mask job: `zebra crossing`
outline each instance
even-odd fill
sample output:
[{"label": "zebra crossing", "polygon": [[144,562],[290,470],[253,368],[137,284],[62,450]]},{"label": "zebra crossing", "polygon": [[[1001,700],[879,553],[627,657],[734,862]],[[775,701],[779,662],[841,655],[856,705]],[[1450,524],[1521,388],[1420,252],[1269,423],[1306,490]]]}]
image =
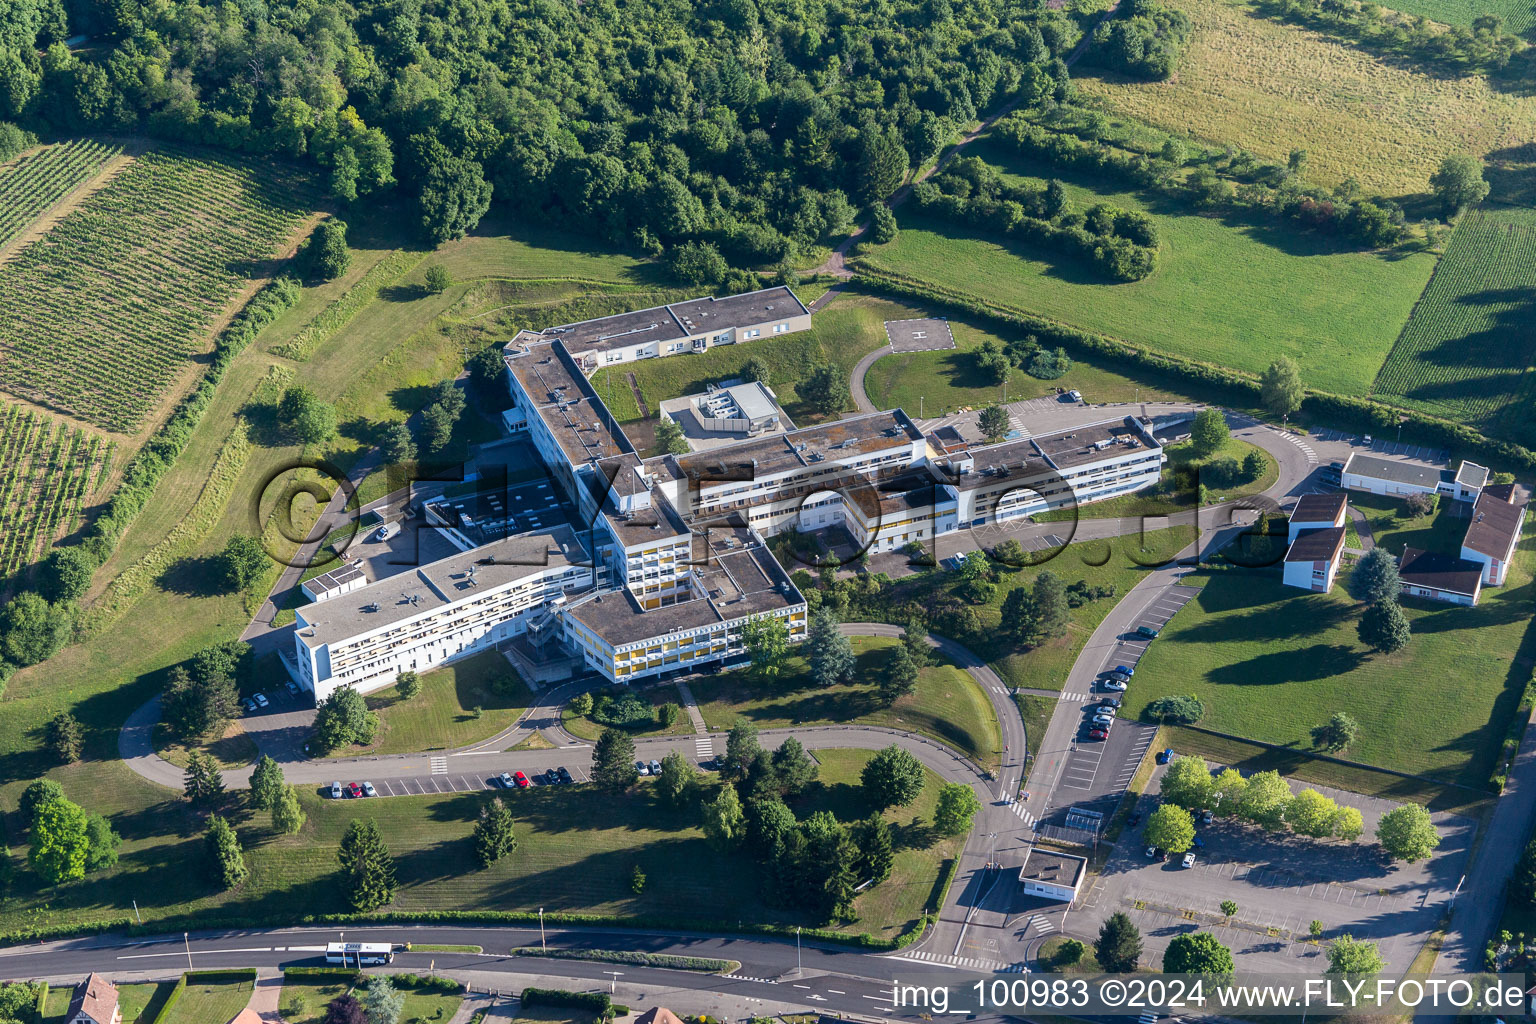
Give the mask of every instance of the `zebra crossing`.
[{"label": "zebra crossing", "polygon": [[1087,692],[1062,692],[1058,699],[1062,701],[1087,701],[1095,699],[1095,695]]},{"label": "zebra crossing", "polygon": [[1299,448],[1305,455],[1309,464],[1315,464],[1319,461],[1315,450],[1298,436],[1287,432],[1278,432],[1284,437]]},{"label": "zebra crossing", "polygon": [[448,760],[446,756],[434,756],[430,758],[430,771],[432,775],[444,775],[448,773]]},{"label": "zebra crossing", "polygon": [[964,967],[978,970],[1012,972],[1019,970],[1015,965],[973,958],[933,953],[920,950],[906,952],[902,958],[915,958],[924,961],[958,967]]},{"label": "zebra crossing", "polygon": [[749,976],[738,974],[727,974],[722,977],[732,980],[743,980],[767,984],[778,984],[779,982],[775,979]]},{"label": "zebra crossing", "polygon": [[1004,797],[1004,803],[1009,806],[1011,811],[1028,825],[1033,826],[1037,820],[1035,816],[1024,809],[1023,803],[1018,802],[1013,796]]},{"label": "zebra crossing", "polygon": [[710,760],[713,756],[713,736],[695,736],[696,760],[701,761]]},{"label": "zebra crossing", "polygon": [[1056,925],[1045,915],[1037,914],[1032,916],[1027,925],[1027,932],[1045,935],[1056,931]]}]

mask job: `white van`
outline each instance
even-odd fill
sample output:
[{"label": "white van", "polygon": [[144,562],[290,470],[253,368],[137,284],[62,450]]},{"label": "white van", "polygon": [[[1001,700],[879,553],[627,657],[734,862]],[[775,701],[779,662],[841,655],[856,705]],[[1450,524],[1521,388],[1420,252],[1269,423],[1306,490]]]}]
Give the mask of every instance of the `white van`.
[{"label": "white van", "polygon": [[374,540],[377,542],[383,542],[388,540],[399,534],[401,530],[400,524],[396,522],[383,524],[374,534]]}]

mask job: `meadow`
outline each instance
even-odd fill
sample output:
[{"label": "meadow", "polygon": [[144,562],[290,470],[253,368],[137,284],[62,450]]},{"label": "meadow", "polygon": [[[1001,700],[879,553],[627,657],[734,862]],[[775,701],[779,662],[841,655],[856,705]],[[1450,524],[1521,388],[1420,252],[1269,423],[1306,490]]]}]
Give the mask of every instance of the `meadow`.
[{"label": "meadow", "polygon": [[111,469],[111,456],[117,446],[100,435],[53,418],[32,409],[0,402],[0,579],[16,572],[43,555],[54,540],[78,526],[85,506],[102,487]]},{"label": "meadow", "polygon": [[[307,913],[346,912],[347,900],[337,881],[336,852],[349,821],[363,814],[377,821],[393,856],[400,885],[391,909],[406,912],[482,909],[592,914],[755,923],[798,922],[794,914],[761,903],[756,865],[746,853],[719,854],[703,838],[696,805],[675,811],[655,798],[653,785],[646,782],[616,797],[592,786],[536,787],[505,796],[515,818],[517,851],[487,870],[477,866],[471,832],[488,793],[378,798],[361,807],[322,799],[313,786],[298,789],[308,822],[297,836],[274,835],[264,812],[249,814],[238,796],[227,809],[241,836],[250,877],[238,891],[221,891],[194,865],[201,864],[205,816],[114,762],[89,762],[55,773],[68,794],[90,810],[108,814],[125,840],[118,866],[52,891],[38,888],[31,872],[22,868],[0,913],[0,934],[19,928],[132,917],[132,898],[146,921],[190,914],[212,927],[222,918],[291,917],[295,906]],[[845,929],[893,939],[921,915],[945,859],[957,854],[962,839],[936,840],[919,828],[899,849],[894,877],[858,898],[856,920]],[[848,823],[871,813],[858,784],[859,771],[873,751],[817,751],[822,781],[791,805],[801,817],[826,808]],[[885,816],[905,829],[915,814],[931,821],[941,779],[929,771],[920,800]],[[630,875],[637,864],[649,878],[643,894],[633,893]],[[701,799],[713,796],[715,776],[702,776]]]},{"label": "meadow", "polygon": [[93,139],[75,139],[30,150],[0,170],[0,250],[10,244],[41,216],[102,169],[106,163],[122,153],[122,146]]},{"label": "meadow", "polygon": [[1361,609],[1339,585],[1327,596],[1282,586],[1274,572],[1231,569],[1209,573],[1200,596],[1179,610],[1139,664],[1122,714],[1139,716],[1150,701],[1165,695],[1195,693],[1206,705],[1200,727],[1273,744],[1298,752],[1313,750],[1310,730],[1341,710],[1361,724],[1359,738],[1341,755],[1360,762],[1480,789],[1486,787],[1509,720],[1529,678],[1531,612],[1536,589],[1531,576],[1536,544],[1527,538],[1505,587],[1486,590],[1476,609],[1414,600],[1403,604],[1414,633],[1407,647],[1394,655],[1373,654],[1357,640],[1356,625]]},{"label": "meadow", "polygon": [[1463,215],[1429,284],[1376,379],[1372,392],[1378,397],[1484,429],[1495,428],[1508,411],[1517,422],[1509,426],[1526,429],[1531,393],[1531,367],[1536,361],[1536,342],[1529,327],[1536,312],[1536,209],[1484,205]]},{"label": "meadow", "polygon": [[1483,77],[1439,78],[1379,60],[1355,48],[1312,31],[1274,23],[1252,15],[1238,0],[1169,0],[1192,20],[1192,35],[1176,74],[1164,82],[1133,81],[1113,76],[1074,76],[1074,82],[1086,96],[1101,98],[1113,109],[1204,142],[1242,147],[1266,159],[1283,163],[1293,148],[1309,151],[1309,178],[1331,186],[1353,176],[1366,191],[1394,196],[1425,192],[1429,176],[1447,153],[1466,152],[1480,157],[1496,149],[1528,143],[1536,132],[1536,98],[1497,91]]},{"label": "meadow", "polygon": [[211,329],[249,280],[271,272],[271,258],[292,240],[316,194],[306,174],[274,164],[204,158],[168,148],[144,154],[31,243],[18,250],[0,270],[0,389],[70,414],[109,431],[132,433],[164,402],[168,392],[186,374]]},{"label": "meadow", "polygon": [[1158,197],[1145,199],[1115,184],[990,150],[985,155],[1005,171],[1009,183],[1062,179],[1077,210],[1102,202],[1152,215],[1161,239],[1158,268],[1141,282],[1102,284],[1072,264],[1015,241],[974,236],[962,228],[903,212],[898,240],[859,258],[859,263],[968,295],[1001,308],[1022,310],[1168,353],[1258,374],[1280,353],[1295,358],[1308,385],[1344,393],[1364,395],[1434,267],[1428,254],[1394,255],[1341,251],[1326,239],[1271,222],[1248,222],[1209,215]]},{"label": "meadow", "polygon": [[464,746],[493,735],[515,724],[533,700],[532,692],[499,652],[491,651],[421,674],[421,691],[414,699],[404,699],[394,685],[367,695],[368,706],[379,714],[380,728],[374,743],[366,747],[347,747],[333,753],[340,758],[369,754],[406,753]]}]

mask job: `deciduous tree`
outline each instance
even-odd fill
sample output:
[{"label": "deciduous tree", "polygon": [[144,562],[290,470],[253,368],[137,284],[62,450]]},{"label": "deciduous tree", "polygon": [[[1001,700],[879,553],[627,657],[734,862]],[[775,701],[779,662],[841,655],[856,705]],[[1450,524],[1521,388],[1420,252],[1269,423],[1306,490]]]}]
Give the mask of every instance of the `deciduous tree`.
[{"label": "deciduous tree", "polygon": [[849,386],[842,370],[834,364],[816,364],[797,387],[798,395],[818,412],[827,416],[833,416],[842,412],[850,402]]},{"label": "deciduous tree", "polygon": [[682,808],[688,803],[697,784],[698,773],[679,751],[671,751],[661,761],[662,771],[657,783],[658,793],[665,802],[674,808]]},{"label": "deciduous tree", "polygon": [[1148,843],[1174,854],[1182,854],[1192,847],[1195,836],[1195,829],[1190,813],[1182,807],[1172,804],[1164,804],[1153,811],[1143,832]]},{"label": "deciduous tree", "polygon": [[945,783],[940,790],[934,817],[934,824],[940,833],[951,836],[963,835],[971,829],[975,814],[981,809],[981,804],[971,786],[963,783]]},{"label": "deciduous tree", "polygon": [[65,798],[57,797],[35,808],[32,823],[29,862],[46,885],[57,885],[84,877],[90,852],[90,839],[87,831],[88,817],[82,808]]},{"label": "deciduous tree", "polygon": [[396,682],[396,688],[401,697],[406,700],[412,700],[420,694],[422,689],[422,683],[417,672],[408,670],[398,674]]},{"label": "deciduous tree", "polygon": [[1202,757],[1186,755],[1178,758],[1168,767],[1161,783],[1161,794],[1164,801],[1191,810],[1209,807],[1213,801],[1215,780]]},{"label": "deciduous tree", "polygon": [[1469,154],[1452,154],[1445,157],[1438,168],[1431,176],[1429,181],[1432,191],[1441,204],[1442,213],[1448,217],[1453,216],[1468,207],[1479,203],[1489,194],[1490,186],[1484,177],[1483,161]]},{"label": "deciduous tree", "polygon": [[294,787],[290,785],[284,785],[280,794],[272,808],[272,825],[274,830],[282,834],[297,834],[302,828],[306,818]]},{"label": "deciduous tree", "polygon": [[735,788],[728,784],[722,786],[714,799],[705,802],[702,806],[702,830],[709,841],[719,849],[726,849],[736,844],[741,838],[744,832],[745,817]]},{"label": "deciduous tree", "polygon": [[1223,448],[1231,434],[1224,417],[1218,409],[1206,408],[1196,414],[1191,425],[1191,441],[1196,452],[1204,457]]},{"label": "deciduous tree", "polygon": [[908,805],[920,794],[924,784],[923,768],[913,755],[893,744],[877,752],[864,767],[861,773],[862,786],[869,802],[880,809]]},{"label": "deciduous tree", "polygon": [[1363,975],[1377,974],[1385,968],[1385,962],[1381,956],[1377,944],[1367,940],[1355,940],[1349,933],[1345,933],[1330,943],[1327,954],[1329,963],[1326,974]]},{"label": "deciduous tree", "polygon": [[1424,807],[1416,804],[1403,804],[1382,816],[1376,830],[1376,835],[1383,848],[1395,859],[1412,863],[1430,856],[1440,843],[1440,838],[1429,813]]},{"label": "deciduous tree", "polygon": [[1332,714],[1327,722],[1313,729],[1312,736],[1315,746],[1328,751],[1338,751],[1347,748],[1355,739],[1359,732],[1359,724],[1354,718],[1345,712],[1340,711]]},{"label": "deciduous tree", "polygon": [[1265,409],[1275,416],[1287,416],[1300,408],[1304,394],[1298,366],[1290,357],[1281,355],[1272,361],[1260,377],[1260,397]]},{"label": "deciduous tree", "polygon": [[1221,975],[1231,974],[1234,969],[1234,961],[1230,949],[1222,945],[1212,933],[1204,932],[1179,934],[1171,941],[1164,954],[1163,973]]},{"label": "deciduous tree", "polygon": [[1000,442],[1007,434],[1011,427],[1009,415],[1005,409],[997,405],[990,405],[982,410],[978,418],[978,427],[985,438],[992,443]]},{"label": "deciduous tree", "polygon": [[655,438],[656,446],[660,451],[677,455],[686,454],[689,450],[688,442],[682,429],[677,422],[669,417],[663,417],[658,420],[655,429]]},{"label": "deciduous tree", "polygon": [[773,678],[779,674],[788,655],[790,646],[788,626],[782,618],[768,615],[757,615],[749,618],[742,624],[742,642],[750,661],[752,669],[760,678]]}]

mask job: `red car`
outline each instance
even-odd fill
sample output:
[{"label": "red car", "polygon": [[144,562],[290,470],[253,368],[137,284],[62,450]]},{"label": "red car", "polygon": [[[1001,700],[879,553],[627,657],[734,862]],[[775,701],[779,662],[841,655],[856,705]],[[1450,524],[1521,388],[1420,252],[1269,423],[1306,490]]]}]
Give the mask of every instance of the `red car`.
[{"label": "red car", "polygon": [[1090,739],[1097,740],[1103,740],[1107,739],[1108,731],[1101,728],[1093,728],[1088,734]]},{"label": "red car", "polygon": [[345,788],[345,796],[349,798],[360,798],[364,795],[361,785],[356,782],[348,784]]},{"label": "red car", "polygon": [[527,788],[530,784],[529,780],[521,770],[514,774],[514,780],[518,788]]}]

